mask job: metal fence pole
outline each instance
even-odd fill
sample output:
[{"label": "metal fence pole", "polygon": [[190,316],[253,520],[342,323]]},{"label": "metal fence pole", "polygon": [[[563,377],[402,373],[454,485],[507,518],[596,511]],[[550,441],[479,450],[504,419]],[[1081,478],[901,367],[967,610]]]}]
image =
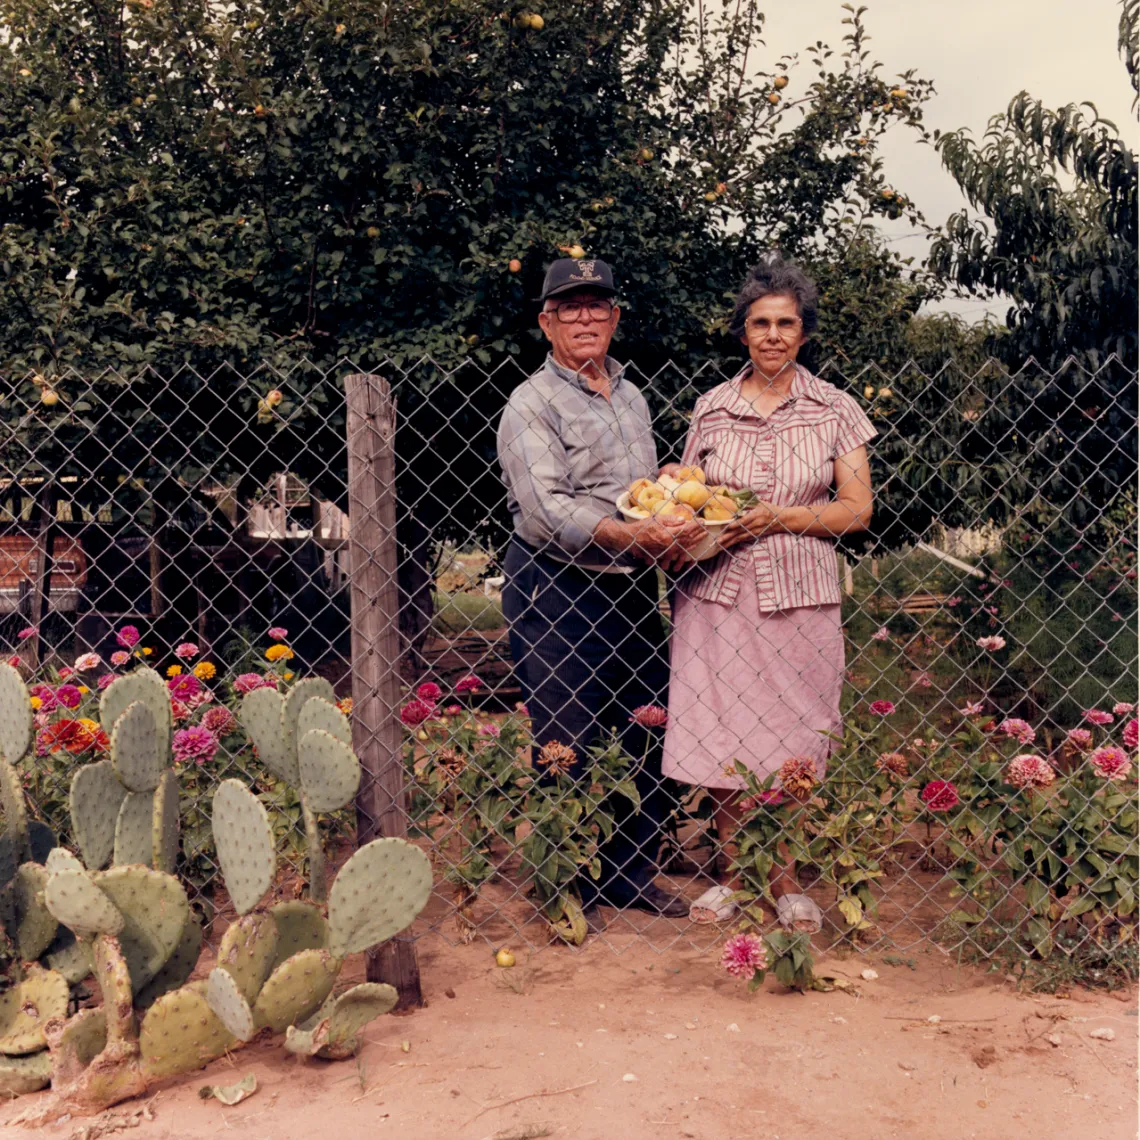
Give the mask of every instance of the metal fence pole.
[{"label": "metal fence pole", "polygon": [[[376,375],[356,374],[346,377],[352,673],[354,747],[362,763],[362,781],[356,802],[358,847],[379,836],[406,836],[407,823],[400,725],[396,715],[399,702],[399,643],[394,441],[395,417],[389,382]],[[409,936],[397,936],[367,953],[367,980],[391,983],[399,992],[399,1009],[423,1005],[415,943]]]}]

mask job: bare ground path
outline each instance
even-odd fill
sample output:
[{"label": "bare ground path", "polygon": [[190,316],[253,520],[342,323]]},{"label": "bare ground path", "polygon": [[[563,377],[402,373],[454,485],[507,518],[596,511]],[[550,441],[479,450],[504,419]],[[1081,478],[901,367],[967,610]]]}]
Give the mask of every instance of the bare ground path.
[{"label": "bare ground path", "polygon": [[[549,1136],[579,1140],[738,1140],[944,1140],[1066,1140],[1070,1137],[1131,1140],[1136,1137],[1137,1025],[1135,994],[1104,995],[1075,991],[1069,999],[1019,994],[999,977],[959,965],[934,946],[912,950],[914,967],[884,964],[879,954],[820,960],[816,970],[855,979],[861,994],[789,994],[772,979],[754,996],[720,970],[714,954],[679,948],[658,953],[630,934],[609,935],[622,954],[596,943],[577,951],[552,947],[509,972],[496,969],[485,944],[452,949],[431,938],[420,954],[429,1006],[411,1016],[382,1018],[371,1026],[359,1066],[294,1060],[275,1042],[250,1047],[160,1091],[150,1105],[154,1117],[118,1134],[136,1140],[231,1137],[243,1140],[483,1140]],[[253,1071],[261,1087],[251,1099],[230,1109],[196,1095],[202,1084],[229,1084]],[[88,1121],[72,1120],[40,1132],[50,1140],[93,1140]],[[1112,1042],[1089,1038],[1098,1027],[1115,1031]],[[32,1133],[3,1127],[3,1136],[26,1140]],[[138,1119],[136,1103],[112,1111]],[[859,979],[868,966],[879,972],[877,981]]]}]

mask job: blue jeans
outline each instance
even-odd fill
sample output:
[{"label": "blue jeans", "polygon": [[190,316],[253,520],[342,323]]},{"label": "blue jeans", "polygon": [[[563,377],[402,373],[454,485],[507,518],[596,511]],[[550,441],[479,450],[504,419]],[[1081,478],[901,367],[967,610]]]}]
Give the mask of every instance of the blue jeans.
[{"label": "blue jeans", "polygon": [[666,633],[658,607],[658,581],[654,570],[636,570],[631,574],[594,573],[556,562],[514,539],[506,557],[503,607],[508,623],[514,670],[529,710],[536,748],[553,740],[572,746],[580,759],[571,774],[580,776],[586,751],[607,729],[616,728],[628,754],[639,759],[649,753],[635,780],[642,800],[639,812],[623,797],[615,797],[611,807],[617,819],[613,838],[600,849],[601,879],[581,873],[578,885],[585,906],[601,900],[616,906],[628,905],[654,878],[662,826],[674,804],[662,784],[660,763],[663,729],[645,729],[628,719],[637,706],[651,704],[667,707],[668,666]]}]

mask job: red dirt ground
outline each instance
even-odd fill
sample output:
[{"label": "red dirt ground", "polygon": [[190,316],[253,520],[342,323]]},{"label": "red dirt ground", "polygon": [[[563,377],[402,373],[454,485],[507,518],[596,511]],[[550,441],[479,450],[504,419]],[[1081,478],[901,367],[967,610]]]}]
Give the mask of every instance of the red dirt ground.
[{"label": "red dirt ground", "polygon": [[[428,1007],[408,1016],[382,1018],[370,1027],[359,1064],[300,1061],[285,1053],[278,1040],[253,1045],[159,1091],[148,1103],[154,1120],[140,1119],[138,1103],[121,1106],[102,1118],[66,1121],[39,1133],[54,1140],[93,1140],[90,1124],[125,1119],[130,1140],[240,1137],[244,1140],[373,1140],[519,1140],[547,1135],[576,1140],[654,1140],[661,1138],[788,1140],[993,1140],[1073,1138],[1133,1140],[1137,1133],[1137,1026],[1135,993],[1108,995],[1074,991],[1070,999],[1022,995],[1000,977],[962,966],[930,943],[908,951],[915,966],[885,964],[879,954],[818,958],[816,970],[855,980],[860,993],[788,993],[771,978],[756,995],[720,971],[715,954],[683,944],[658,949],[622,927],[578,950],[549,947],[508,971],[496,969],[485,943],[453,948],[429,936],[419,950]],[[260,1088],[248,1101],[230,1108],[197,1097],[200,1085],[233,1083],[254,1072]],[[1113,1029],[1113,1041],[1090,1039],[1091,1030]],[[2,1136],[25,1139],[32,1133],[5,1126]],[[868,966],[878,971],[878,980],[860,979]]]}]

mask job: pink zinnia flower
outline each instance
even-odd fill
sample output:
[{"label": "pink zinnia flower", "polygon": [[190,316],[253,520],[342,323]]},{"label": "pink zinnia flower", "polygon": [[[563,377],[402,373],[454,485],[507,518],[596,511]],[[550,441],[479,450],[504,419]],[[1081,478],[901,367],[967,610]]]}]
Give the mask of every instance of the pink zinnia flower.
[{"label": "pink zinnia flower", "polygon": [[1006,782],[1020,789],[1031,788],[1044,788],[1049,786],[1055,781],[1055,771],[1043,758],[1033,754],[1019,754],[1010,761],[1006,773]]},{"label": "pink zinnia flower", "polygon": [[110,686],[116,679],[115,675],[111,673],[101,674],[97,681],[97,688],[100,690],[104,690]]},{"label": "pink zinnia flower", "polygon": [[438,702],[442,695],[442,691],[439,685],[433,682],[425,682],[416,689],[416,697],[431,704]]},{"label": "pink zinnia flower", "polygon": [[1123,750],[1114,746],[1103,746],[1092,753],[1089,758],[1089,762],[1095,773],[1103,779],[1116,781],[1125,779],[1130,773],[1132,765],[1130,759]]},{"label": "pink zinnia flower", "polygon": [[220,738],[234,731],[237,726],[237,721],[230,709],[220,705],[208,709],[202,717],[201,726]]},{"label": "pink zinnia flower", "polygon": [[1113,723],[1115,717],[1110,713],[1095,709],[1084,710],[1083,716],[1086,720],[1095,725],[1101,726],[1105,726]]},{"label": "pink zinnia flower", "polygon": [[275,626],[268,629],[267,636],[272,642],[282,642],[288,637],[288,630],[283,627]]},{"label": "pink zinnia flower", "polygon": [[255,690],[264,686],[265,682],[261,674],[251,672],[247,672],[236,676],[233,681],[233,686],[236,692],[243,695]]},{"label": "pink zinnia flower", "polygon": [[917,687],[924,688],[928,688],[932,686],[932,681],[928,672],[924,670],[918,673],[914,679],[914,683]]},{"label": "pink zinnia flower", "polygon": [[784,761],[778,775],[783,790],[793,798],[800,799],[807,797],[818,782],[815,760],[807,755],[799,757],[792,757]]},{"label": "pink zinnia flower", "polygon": [[645,705],[635,708],[629,720],[645,728],[662,727],[666,725],[668,717],[667,710],[659,706],[653,705]]},{"label": "pink zinnia flower", "polygon": [[414,698],[405,704],[400,711],[400,718],[404,725],[414,729],[436,715],[436,706],[420,699]]},{"label": "pink zinnia flower", "polygon": [[197,644],[189,642],[182,642],[174,650],[174,656],[186,660],[192,659],[199,654],[199,648]]},{"label": "pink zinnia flower", "polygon": [[187,720],[189,718],[191,711],[187,705],[181,701],[172,698],[172,718],[175,723]]},{"label": "pink zinnia flower", "polygon": [[125,625],[116,633],[116,640],[119,645],[128,650],[133,648],[140,640],[141,636],[139,630],[134,625]]},{"label": "pink zinnia flower", "polygon": [[118,667],[126,664],[131,660],[131,654],[124,650],[117,650],[112,653],[110,660],[112,665]]},{"label": "pink zinnia flower", "polygon": [[74,675],[74,671],[72,668],[64,666],[59,669],[59,674],[60,678],[68,678]]},{"label": "pink zinnia flower", "polygon": [[877,641],[885,641],[890,639],[890,630],[885,626],[881,626],[875,633],[871,635],[871,639]]},{"label": "pink zinnia flower", "polygon": [[1006,640],[1000,635],[981,636],[975,643],[981,648],[988,651],[996,651],[1000,650],[1006,646]]},{"label": "pink zinnia flower", "polygon": [[1133,703],[1121,702],[1117,702],[1113,707],[1113,713],[1117,716],[1126,716],[1134,710],[1135,706]]},{"label": "pink zinnia flower", "polygon": [[459,680],[455,686],[455,692],[458,694],[474,693],[484,687],[482,680],[474,674],[469,674]]},{"label": "pink zinnia flower", "polygon": [[529,717],[529,713],[528,706],[524,703],[520,702],[516,703],[515,710],[518,715],[525,718]]},{"label": "pink zinnia flower", "polygon": [[28,687],[29,696],[38,697],[41,702],[40,713],[47,714],[61,706],[54,690],[49,685],[38,683]]},{"label": "pink zinnia flower", "polygon": [[1140,725],[1137,718],[1132,718],[1125,725],[1122,735],[1122,741],[1125,747],[1134,751],[1140,741]]},{"label": "pink zinnia flower", "polygon": [[961,801],[957,788],[951,781],[935,780],[927,783],[920,793],[920,798],[929,810],[936,812],[942,812],[951,810]]},{"label": "pink zinnia flower", "polygon": [[968,701],[961,710],[962,714],[968,716],[981,715],[984,711],[984,702],[970,702]]},{"label": "pink zinnia flower", "polygon": [[447,706],[443,710],[445,715],[453,716],[457,716],[462,714],[464,710],[461,705],[455,704]]},{"label": "pink zinnia flower", "polygon": [[218,749],[218,741],[214,734],[202,726],[193,726],[174,732],[172,742],[172,752],[176,762],[186,762],[193,761],[200,766],[213,759]]},{"label": "pink zinnia flower", "polygon": [[492,722],[478,724],[477,731],[478,735],[487,737],[496,738],[500,735],[500,726]]},{"label": "pink zinnia flower", "polygon": [[90,652],[81,655],[76,659],[74,667],[76,672],[85,672],[97,668],[102,664],[102,660],[98,653]]},{"label": "pink zinnia flower", "polygon": [[997,731],[1007,736],[1014,737],[1022,744],[1032,744],[1035,739],[1035,730],[1025,720],[1018,718],[1006,718],[998,724]]},{"label": "pink zinnia flower", "polygon": [[895,706],[892,702],[885,700],[876,700],[869,705],[869,711],[874,714],[882,716],[887,716],[893,714],[895,710]]},{"label": "pink zinnia flower", "polygon": [[903,753],[897,752],[888,752],[880,755],[876,762],[876,767],[880,770],[905,779],[909,774],[909,761]]},{"label": "pink zinnia flower", "polygon": [[1090,730],[1082,728],[1074,728],[1067,733],[1066,740],[1072,747],[1079,751],[1086,751],[1092,746],[1093,738]]},{"label": "pink zinnia flower", "polygon": [[739,801],[739,806],[747,812],[761,807],[770,809],[781,806],[785,799],[784,793],[778,789],[762,790],[755,795],[745,797]]},{"label": "pink zinnia flower", "polygon": [[742,980],[750,980],[757,971],[767,970],[768,958],[766,947],[759,936],[745,933],[733,936],[726,941],[722,952],[721,965],[731,975]]},{"label": "pink zinnia flower", "polygon": [[29,627],[22,628],[17,634],[17,639],[21,641],[26,640],[34,636],[37,632],[37,627]]},{"label": "pink zinnia flower", "polygon": [[16,653],[7,658],[7,663],[14,668],[18,668],[22,663],[20,658]]},{"label": "pink zinnia flower", "polygon": [[202,690],[202,684],[198,677],[191,672],[170,678],[167,682],[167,686],[172,698],[188,703],[190,699],[199,695]]},{"label": "pink zinnia flower", "polygon": [[55,691],[55,696],[60,704],[70,709],[74,709],[78,707],[82,701],[82,694],[77,686],[65,684],[58,687]]},{"label": "pink zinnia flower", "polygon": [[272,688],[276,690],[279,686],[279,680],[277,676],[270,672],[268,672],[262,675],[262,687]]}]

